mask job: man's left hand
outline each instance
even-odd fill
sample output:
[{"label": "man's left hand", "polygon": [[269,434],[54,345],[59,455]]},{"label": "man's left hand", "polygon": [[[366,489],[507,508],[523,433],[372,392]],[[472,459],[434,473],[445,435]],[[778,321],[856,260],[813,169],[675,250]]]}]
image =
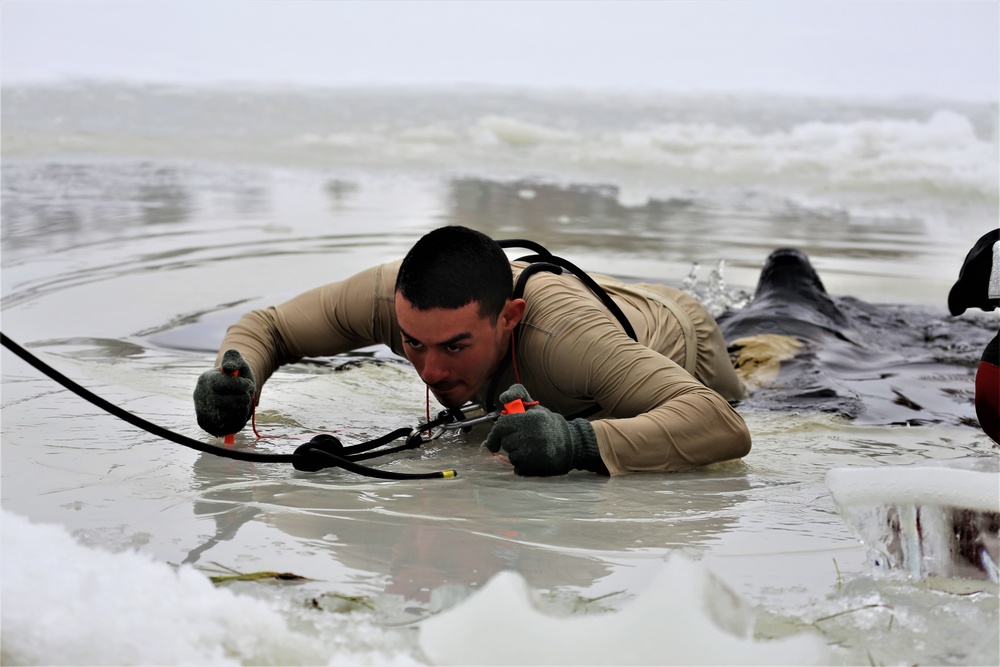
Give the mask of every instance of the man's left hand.
[{"label": "man's left hand", "polygon": [[[567,421],[564,417],[536,404],[523,412],[500,415],[484,444],[493,454],[504,448],[516,474],[526,476],[548,476],[565,474],[574,469],[580,469],[608,474],[600,456],[595,432],[589,422],[581,418]],[[500,402],[506,404],[520,399],[525,403],[532,402],[527,391],[521,384],[515,384],[500,396]]]}]

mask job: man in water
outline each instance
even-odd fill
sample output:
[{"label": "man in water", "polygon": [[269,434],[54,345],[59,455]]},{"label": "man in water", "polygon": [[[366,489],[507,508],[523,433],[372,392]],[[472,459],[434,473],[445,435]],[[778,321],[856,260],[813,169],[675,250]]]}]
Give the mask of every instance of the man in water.
[{"label": "man in water", "polygon": [[379,343],[406,357],[442,406],[456,409],[471,400],[487,405],[506,405],[520,398],[528,410],[499,417],[485,444],[493,453],[503,448],[518,475],[562,475],[576,469],[614,475],[643,471],[672,471],[745,456],[751,447],[748,427],[727,401],[742,397],[742,388],[715,320],[689,295],[667,286],[620,283],[600,275],[597,280],[624,313],[638,340],[633,340],[605,304],[574,275],[540,272],[529,277],[522,296],[514,294],[514,282],[527,264],[509,261],[497,242],[472,229],[454,226],[436,229],[420,239],[402,261],[374,267],[345,280],[314,289],[278,306],[248,313],[226,332],[216,369],[200,376],[194,399],[200,426],[219,437],[245,425],[264,382],[278,367],[304,357],[332,355]]}]

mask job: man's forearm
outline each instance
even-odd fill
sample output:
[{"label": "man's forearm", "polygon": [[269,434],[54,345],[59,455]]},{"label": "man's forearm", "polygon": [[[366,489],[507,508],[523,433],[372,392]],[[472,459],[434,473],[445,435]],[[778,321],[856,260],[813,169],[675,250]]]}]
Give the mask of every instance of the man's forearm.
[{"label": "man's forearm", "polygon": [[621,419],[605,419],[592,421],[602,458],[613,476],[643,471],[651,472],[679,470],[744,456],[750,451],[751,443],[749,431],[744,421],[721,396],[710,390],[705,389],[680,396],[657,408],[636,417]]},{"label": "man's forearm", "polygon": [[220,364],[224,350],[237,349],[250,366],[256,379],[258,400],[263,384],[281,365],[295,362],[299,358],[289,353],[277,324],[277,314],[274,307],[265,309],[252,311],[244,315],[228,329],[221,345],[216,364]]}]

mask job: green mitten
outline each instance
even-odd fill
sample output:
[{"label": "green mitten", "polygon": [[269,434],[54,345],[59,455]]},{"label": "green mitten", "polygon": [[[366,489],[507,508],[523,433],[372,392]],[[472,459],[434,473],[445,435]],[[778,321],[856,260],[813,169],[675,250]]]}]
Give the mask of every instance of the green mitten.
[{"label": "green mitten", "polygon": [[232,349],[225,351],[220,367],[205,372],[198,379],[194,393],[194,401],[198,425],[211,434],[218,437],[234,434],[242,429],[252,416],[253,412],[256,387],[253,373],[250,367],[237,350]]},{"label": "green mitten", "polygon": [[[493,454],[504,448],[516,474],[526,476],[548,476],[565,474],[574,469],[579,469],[607,474],[607,470],[600,456],[595,432],[589,422],[581,418],[568,421],[563,417],[537,404],[524,412],[500,415],[484,444]],[[524,402],[532,401],[523,385],[516,384],[499,396],[503,405],[520,398]]]}]

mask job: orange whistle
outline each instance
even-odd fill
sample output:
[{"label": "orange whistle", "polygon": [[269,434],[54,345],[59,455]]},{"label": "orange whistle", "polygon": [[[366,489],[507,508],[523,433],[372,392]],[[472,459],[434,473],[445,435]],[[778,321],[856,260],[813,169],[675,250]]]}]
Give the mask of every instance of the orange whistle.
[{"label": "orange whistle", "polygon": [[502,414],[513,414],[525,412],[527,407],[538,405],[537,401],[525,403],[522,399],[518,398],[505,404]]},{"label": "orange whistle", "polygon": [[525,412],[525,407],[522,399],[519,398],[505,404],[503,412],[505,414],[510,414],[521,413]]}]

